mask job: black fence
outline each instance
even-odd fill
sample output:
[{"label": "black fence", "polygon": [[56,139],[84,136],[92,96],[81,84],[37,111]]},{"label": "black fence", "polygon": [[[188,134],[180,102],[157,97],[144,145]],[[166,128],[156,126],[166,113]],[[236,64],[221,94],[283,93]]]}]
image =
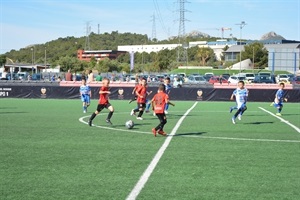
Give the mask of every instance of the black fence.
[{"label": "black fence", "polygon": [[[79,91],[79,87],[69,86],[71,87],[62,87],[57,83],[48,83],[40,84],[34,83],[20,84],[5,83],[7,84],[0,83],[0,98],[29,98],[52,99],[80,99]],[[174,88],[171,90],[170,97],[171,100],[204,101],[228,101],[234,89],[223,89],[225,88],[216,89],[209,87],[199,85],[199,87],[192,87]],[[275,89],[249,89],[249,101],[268,102],[273,101],[277,90]],[[133,88],[129,87],[111,87],[110,99],[123,99],[128,100],[133,97],[132,92]],[[289,101],[290,102],[300,102],[300,88],[291,89],[285,90],[285,94]],[[99,99],[99,87],[92,87],[92,99]],[[147,89],[154,92],[148,97],[151,98],[155,94],[157,90],[156,86],[151,86]]]}]

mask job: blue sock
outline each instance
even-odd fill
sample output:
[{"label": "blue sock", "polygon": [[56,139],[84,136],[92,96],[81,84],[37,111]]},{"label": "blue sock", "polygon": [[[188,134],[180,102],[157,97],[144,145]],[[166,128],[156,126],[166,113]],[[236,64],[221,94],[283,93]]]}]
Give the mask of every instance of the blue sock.
[{"label": "blue sock", "polygon": [[146,111],[149,111],[150,107],[150,104],[147,104],[146,109]]}]

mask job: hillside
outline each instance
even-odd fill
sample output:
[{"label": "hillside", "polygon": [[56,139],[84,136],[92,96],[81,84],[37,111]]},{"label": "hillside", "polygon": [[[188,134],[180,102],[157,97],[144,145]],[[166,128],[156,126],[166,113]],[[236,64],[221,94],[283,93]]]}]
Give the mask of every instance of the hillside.
[{"label": "hillside", "polygon": [[[38,44],[25,47],[18,50],[12,50],[4,54],[7,57],[11,59],[16,63],[32,63],[32,54],[34,53],[34,63],[45,63],[45,51],[46,55],[47,63],[54,65],[57,60],[61,57],[69,56],[72,57],[77,57],[77,49],[84,49],[85,45],[86,37],[83,36],[79,38],[73,37],[58,38],[58,39],[48,42],[44,44]],[[177,43],[178,41],[177,37],[173,37],[167,40],[150,40],[147,35],[140,34],[134,33],[120,33],[117,31],[112,31],[114,32],[99,34],[91,33],[89,38],[91,50],[117,50],[117,46],[122,45],[129,45],[152,44],[164,44]],[[217,39],[209,36],[206,38],[202,35],[192,36],[188,36],[187,42],[192,41],[202,40],[213,41]],[[34,52],[30,49],[34,48]]]}]

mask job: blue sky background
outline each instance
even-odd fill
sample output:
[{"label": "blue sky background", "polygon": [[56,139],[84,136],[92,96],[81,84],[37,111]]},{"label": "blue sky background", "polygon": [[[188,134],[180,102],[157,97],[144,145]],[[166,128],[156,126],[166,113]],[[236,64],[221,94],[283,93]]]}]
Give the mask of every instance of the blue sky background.
[{"label": "blue sky background", "polygon": [[[115,31],[146,34],[152,38],[152,15],[155,14],[156,18],[156,35],[159,40],[178,35],[179,6],[176,0],[0,0],[0,54],[7,52],[13,49],[17,50],[32,44],[39,44],[54,40],[60,37],[73,36],[78,37],[85,36],[86,32],[86,22],[90,22],[91,31],[98,33],[98,24],[100,24],[100,33]],[[185,13],[186,20],[185,27],[186,33],[196,30],[207,33],[213,36],[217,36],[221,37],[221,31],[216,28],[227,27],[232,28],[232,31],[225,31],[223,36],[228,37],[231,33],[235,37],[240,38],[240,30],[237,24],[244,20],[247,24],[242,30],[242,37],[246,39],[260,39],[262,35],[270,31],[274,31],[287,39],[300,41],[300,0],[189,0],[190,3],[186,3],[185,8],[190,11]]]}]

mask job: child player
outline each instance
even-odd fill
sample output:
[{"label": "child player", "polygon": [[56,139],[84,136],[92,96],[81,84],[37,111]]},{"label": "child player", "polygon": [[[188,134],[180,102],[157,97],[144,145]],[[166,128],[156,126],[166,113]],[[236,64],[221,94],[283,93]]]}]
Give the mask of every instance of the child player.
[{"label": "child player", "polygon": [[146,106],[146,97],[147,93],[146,89],[146,80],[144,79],[141,80],[141,85],[135,92],[137,96],[137,108],[133,109],[130,114],[130,115],[134,116],[136,112],[140,112],[139,113],[137,117],[138,120],[143,120],[142,116],[145,108]]},{"label": "child player", "polygon": [[137,83],[136,84],[132,92],[132,95],[135,95],[131,98],[133,99],[130,99],[129,104],[138,99],[137,98],[135,91],[136,92],[138,90],[141,85],[141,81],[140,81]]},{"label": "child player", "polygon": [[92,126],[92,121],[96,116],[97,115],[105,108],[109,110],[110,111],[108,114],[106,121],[108,124],[112,125],[111,121],[110,120],[113,114],[114,110],[113,106],[109,103],[108,99],[108,95],[112,92],[109,91],[109,83],[110,83],[109,79],[105,78],[104,78],[102,82],[102,86],[100,89],[99,93],[100,95],[97,108],[96,110],[91,116],[88,122],[89,126]]},{"label": "child player", "polygon": [[90,87],[86,84],[86,79],[82,79],[82,85],[80,86],[80,90],[79,90],[81,98],[81,100],[83,103],[83,113],[86,113],[87,112],[87,108],[90,104],[91,91]]},{"label": "child player", "polygon": [[[170,78],[168,77],[167,76],[164,80],[165,89],[165,93],[168,95],[169,95],[172,87],[170,83]],[[169,104],[166,104],[165,109],[165,114],[169,114],[168,113]]]},{"label": "child player", "polygon": [[165,108],[166,104],[170,104],[174,106],[175,106],[174,104],[169,101],[169,95],[164,92],[165,90],[165,85],[161,84],[159,86],[157,94],[155,94],[151,101],[152,105],[152,108],[160,122],[160,124],[156,127],[152,129],[152,132],[156,138],[156,136],[157,133],[162,135],[164,136],[168,135],[163,131],[164,126],[167,122],[167,121],[165,113]]},{"label": "child player", "polygon": [[275,97],[274,102],[270,105],[274,105],[275,108],[277,108],[277,112],[276,115],[281,116],[281,112],[283,107],[283,101],[288,101],[287,98],[284,98],[284,93],[283,88],[284,90],[285,85],[284,83],[280,83],[279,85],[279,89],[277,91],[275,95]]},{"label": "child player", "polygon": [[235,95],[237,107],[238,110],[232,118],[232,123],[235,124],[235,120],[238,116],[239,121],[240,119],[241,121],[241,117],[243,113],[247,110],[246,104],[248,95],[248,91],[244,86],[244,81],[239,81],[238,84],[238,88],[234,90],[232,95],[231,96],[230,100],[233,100]]}]

